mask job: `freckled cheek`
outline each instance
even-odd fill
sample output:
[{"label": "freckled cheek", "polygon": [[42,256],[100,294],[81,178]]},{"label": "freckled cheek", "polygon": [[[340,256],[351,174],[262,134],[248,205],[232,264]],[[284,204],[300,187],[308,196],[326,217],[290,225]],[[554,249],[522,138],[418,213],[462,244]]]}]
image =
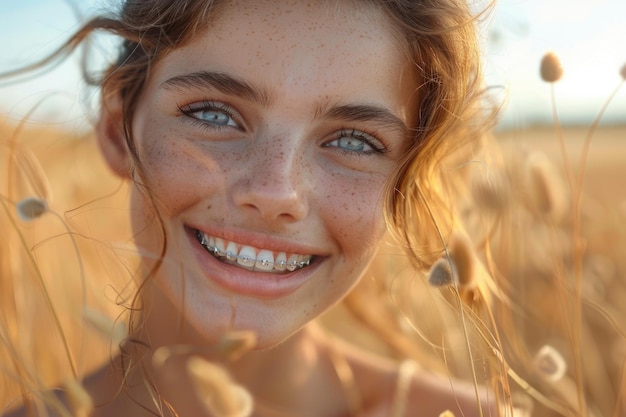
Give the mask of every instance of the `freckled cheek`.
[{"label": "freckled cheek", "polygon": [[205,196],[215,190],[219,180],[219,168],[216,162],[220,158],[204,152],[198,144],[192,141],[182,139],[174,141],[168,138],[172,135],[151,136],[150,146],[144,146],[140,148],[139,153],[142,164],[145,170],[144,175],[150,192],[155,196],[162,214],[166,216],[171,216],[199,201]]},{"label": "freckled cheek", "polygon": [[328,226],[333,230],[333,235],[337,240],[346,256],[370,256],[370,251],[375,248],[382,237],[385,229],[382,206],[382,200],[384,185],[384,180],[378,177],[365,179],[343,178],[339,176],[331,177],[324,188],[327,192],[322,204]]}]

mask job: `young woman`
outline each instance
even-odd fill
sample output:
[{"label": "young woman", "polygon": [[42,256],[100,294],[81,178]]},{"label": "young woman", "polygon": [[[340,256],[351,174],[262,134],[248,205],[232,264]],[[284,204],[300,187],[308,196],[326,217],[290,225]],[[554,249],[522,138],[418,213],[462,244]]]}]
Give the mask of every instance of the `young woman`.
[{"label": "young woman", "polygon": [[[404,239],[404,245],[417,268],[429,267],[440,255],[449,225],[443,222],[453,210],[431,219],[443,200],[446,177],[437,167],[452,151],[480,138],[480,71],[473,18],[464,2],[455,0],[415,1],[193,1],[127,0],[116,17],[95,17],[62,50],[72,49],[93,31],[106,30],[124,39],[118,59],[101,78],[101,114],[95,130],[102,155],[114,174],[129,181],[133,237],[143,261],[132,311],[129,333],[120,355],[81,383],[93,402],[92,416],[180,415],[185,416],[222,415],[215,403],[199,392],[190,360],[198,357],[221,366],[254,400],[254,406],[240,415],[271,416],[438,416],[446,410],[465,416],[495,415],[494,399],[485,389],[419,370],[408,362],[398,364],[329,339],[312,321],[351,292],[376,254],[388,227]],[[233,332],[244,331],[255,338],[254,350],[231,362],[211,348]],[[12,415],[37,414],[29,407]]]}]

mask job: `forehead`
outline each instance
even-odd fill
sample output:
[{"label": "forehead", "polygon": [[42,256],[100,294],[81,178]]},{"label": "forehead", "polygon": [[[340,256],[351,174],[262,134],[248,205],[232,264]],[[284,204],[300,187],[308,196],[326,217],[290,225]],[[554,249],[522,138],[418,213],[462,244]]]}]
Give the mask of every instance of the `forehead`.
[{"label": "forehead", "polygon": [[217,13],[211,25],[219,36],[218,32],[235,36],[250,35],[262,38],[270,42],[278,42],[282,40],[298,40],[312,47],[323,46],[327,48],[329,44],[322,45],[318,44],[334,37],[336,47],[351,42],[372,42],[388,36],[393,29],[390,21],[381,10],[363,1],[347,0],[317,0],[309,1],[297,0],[293,1],[279,0],[236,0],[222,3],[217,9]]},{"label": "forehead", "polygon": [[288,92],[294,95],[313,88],[320,94],[327,94],[331,100],[334,93],[355,93],[365,100],[369,100],[368,94],[380,98],[397,99],[400,92],[412,91],[407,62],[402,45],[388,17],[380,10],[363,2],[334,0],[305,1],[257,0],[227,2],[221,5],[218,13],[207,28],[182,47],[174,50],[162,61],[160,71],[162,76],[208,69],[233,74],[244,79],[251,79],[269,91]]}]

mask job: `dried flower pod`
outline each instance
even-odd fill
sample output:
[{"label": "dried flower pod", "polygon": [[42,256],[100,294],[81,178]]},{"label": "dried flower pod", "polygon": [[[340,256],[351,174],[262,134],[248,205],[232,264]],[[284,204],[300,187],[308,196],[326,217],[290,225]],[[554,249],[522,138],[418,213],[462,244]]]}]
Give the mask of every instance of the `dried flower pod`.
[{"label": "dried flower pod", "polygon": [[474,288],[477,284],[476,273],[476,257],[469,239],[464,235],[460,233],[454,233],[450,241],[448,248],[448,255],[441,258],[432,266],[428,275],[428,279],[430,284],[436,287],[443,287],[456,284],[460,290],[466,290]]},{"label": "dried flower pod", "polygon": [[451,259],[452,258],[456,276],[455,275],[457,284],[460,288],[474,288],[477,282],[476,275],[476,257],[471,243],[465,235],[457,232],[453,235],[448,248]]},{"label": "dried flower pod", "polygon": [[63,385],[66,393],[69,405],[71,407],[72,415],[76,417],[88,417],[93,410],[93,401],[90,395],[80,383],[74,379],[67,379]]},{"label": "dried flower pod", "polygon": [[545,153],[539,152],[535,152],[529,156],[525,163],[524,178],[525,190],[529,207],[543,216],[548,216],[557,221],[561,219],[566,213],[568,209],[568,197],[565,191],[566,187],[563,183],[562,178],[557,169],[552,163]]},{"label": "dried flower pod", "polygon": [[228,358],[228,359],[233,361],[238,359],[243,355],[253,349],[257,342],[256,334],[252,331],[246,330],[240,330],[236,331],[230,331],[220,338],[218,345],[218,349],[220,353]]},{"label": "dried flower pod", "polygon": [[549,345],[545,345],[536,353],[534,360],[534,366],[541,376],[550,381],[553,382],[559,381],[565,375],[567,368],[565,360],[561,354],[553,347]]},{"label": "dried flower pod", "polygon": [[500,172],[494,172],[489,175],[488,180],[482,179],[475,179],[472,183],[472,191],[473,199],[480,208],[488,210],[495,213],[502,213],[508,208],[511,198],[510,191],[510,184],[508,184],[508,180],[504,174]]},{"label": "dried flower pod", "polygon": [[458,281],[456,277],[456,269],[452,261],[449,257],[445,256],[435,262],[431,268],[428,275],[428,280],[431,285],[435,287],[444,287],[455,284],[454,282]]},{"label": "dried flower pod", "polygon": [[199,357],[191,357],[187,362],[187,368],[200,399],[210,412],[217,417],[246,417],[250,416],[253,410],[253,399],[249,392],[243,387],[233,382],[230,376],[226,370],[220,366]]},{"label": "dried flower pod", "polygon": [[620,71],[620,75],[622,78],[622,79],[626,81],[626,63],[621,67]]},{"label": "dried flower pod", "polygon": [[107,315],[100,311],[89,307],[85,307],[82,312],[84,321],[91,326],[95,330],[105,337],[110,339],[113,346],[118,346],[127,338],[127,330],[125,324],[122,322],[117,322]]},{"label": "dried flower pod", "polygon": [[559,81],[563,74],[563,69],[560,61],[557,55],[553,52],[547,52],[543,57],[541,61],[540,70],[540,74],[542,79],[547,82],[552,83]]},{"label": "dried flower pod", "polygon": [[32,221],[39,217],[43,214],[48,211],[48,207],[46,201],[42,199],[35,197],[29,197],[19,201],[16,205],[16,210],[19,218],[24,221]]},{"label": "dried flower pod", "polygon": [[511,396],[511,401],[513,409],[512,417],[532,417],[534,409],[534,402],[531,396],[525,393],[519,392],[513,392]]},{"label": "dried flower pod", "polygon": [[167,360],[179,353],[175,351],[180,347],[178,346],[161,346],[155,350],[152,356],[152,364],[155,369],[160,369],[165,367]]}]

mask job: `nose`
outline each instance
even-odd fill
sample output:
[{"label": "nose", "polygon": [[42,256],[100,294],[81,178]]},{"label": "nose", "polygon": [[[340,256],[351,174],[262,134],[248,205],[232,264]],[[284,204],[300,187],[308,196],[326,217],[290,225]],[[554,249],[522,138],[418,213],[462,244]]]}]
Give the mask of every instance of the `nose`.
[{"label": "nose", "polygon": [[236,206],[255,214],[265,221],[279,221],[294,222],[302,219],[308,214],[308,206],[306,198],[306,173],[309,168],[296,149],[287,150],[276,143],[271,152],[266,145],[260,153],[257,146],[249,153],[240,177],[236,182],[231,190],[233,200]]}]

